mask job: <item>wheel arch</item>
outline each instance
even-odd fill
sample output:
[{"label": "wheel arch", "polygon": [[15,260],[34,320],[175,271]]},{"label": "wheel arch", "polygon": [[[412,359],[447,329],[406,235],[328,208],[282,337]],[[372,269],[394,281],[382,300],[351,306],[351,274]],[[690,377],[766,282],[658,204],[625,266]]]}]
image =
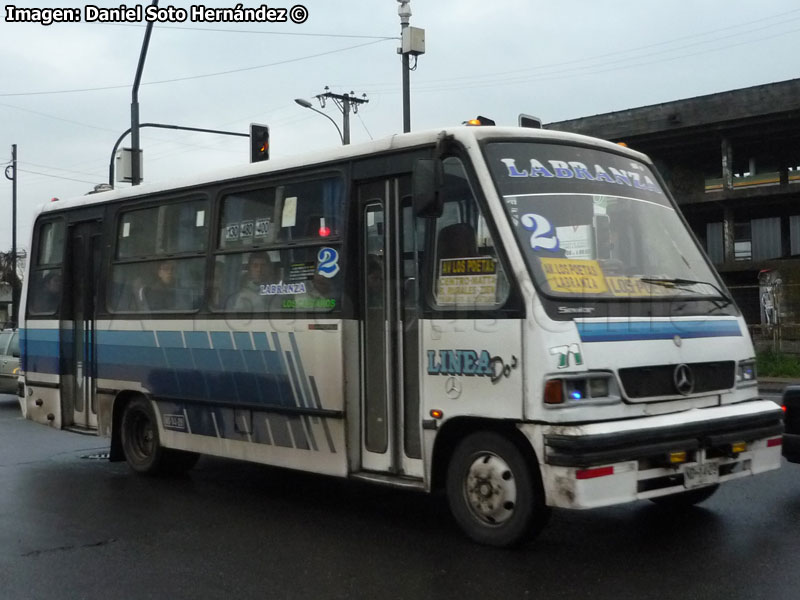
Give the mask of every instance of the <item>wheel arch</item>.
[{"label": "wheel arch", "polygon": [[470,434],[482,431],[491,431],[501,434],[517,446],[525,459],[535,479],[541,484],[541,476],[535,451],[527,437],[516,427],[516,421],[492,419],[476,417],[456,417],[445,422],[438,431],[434,444],[431,473],[431,491],[441,491],[445,487],[448,465],[459,442]]}]

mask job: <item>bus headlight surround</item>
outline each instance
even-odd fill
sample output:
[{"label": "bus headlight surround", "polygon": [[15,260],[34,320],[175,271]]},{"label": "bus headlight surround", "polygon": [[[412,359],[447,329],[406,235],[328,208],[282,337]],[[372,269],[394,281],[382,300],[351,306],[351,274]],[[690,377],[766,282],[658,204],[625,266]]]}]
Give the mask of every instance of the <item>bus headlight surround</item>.
[{"label": "bus headlight surround", "polygon": [[745,387],[752,386],[757,384],[757,380],[756,359],[748,359],[739,362],[737,366],[736,377],[736,387]]},{"label": "bus headlight surround", "polygon": [[563,377],[550,379],[545,382],[543,400],[545,405],[555,408],[560,407],[591,404],[608,404],[620,401],[620,396],[612,374],[607,372],[594,372],[577,375],[567,375]]}]

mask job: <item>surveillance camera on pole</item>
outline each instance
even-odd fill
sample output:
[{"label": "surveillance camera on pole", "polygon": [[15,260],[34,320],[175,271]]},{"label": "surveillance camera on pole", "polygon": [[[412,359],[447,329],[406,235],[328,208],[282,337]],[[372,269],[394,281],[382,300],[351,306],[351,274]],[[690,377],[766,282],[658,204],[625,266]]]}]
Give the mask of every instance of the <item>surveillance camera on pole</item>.
[{"label": "surveillance camera on pole", "polygon": [[412,14],[410,6],[410,0],[399,0],[398,12],[401,22],[401,47],[397,49],[402,58],[402,82],[403,104],[403,133],[410,132],[411,127],[410,120],[410,83],[409,79],[410,67],[409,57],[414,56],[416,62],[416,57],[425,53],[425,31],[420,28],[410,27],[410,18]]}]

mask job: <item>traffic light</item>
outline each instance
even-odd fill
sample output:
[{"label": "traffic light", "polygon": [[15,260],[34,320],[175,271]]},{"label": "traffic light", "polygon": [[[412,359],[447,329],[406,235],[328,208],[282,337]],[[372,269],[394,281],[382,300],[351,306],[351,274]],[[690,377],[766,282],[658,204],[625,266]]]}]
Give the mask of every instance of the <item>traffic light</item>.
[{"label": "traffic light", "polygon": [[269,127],[264,125],[254,124],[250,124],[250,163],[263,161],[269,159]]}]

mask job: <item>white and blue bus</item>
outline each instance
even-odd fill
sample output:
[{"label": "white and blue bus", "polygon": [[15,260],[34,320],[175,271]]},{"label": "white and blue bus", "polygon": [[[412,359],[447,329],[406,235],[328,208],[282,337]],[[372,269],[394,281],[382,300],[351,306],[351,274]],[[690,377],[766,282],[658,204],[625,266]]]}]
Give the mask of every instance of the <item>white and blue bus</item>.
[{"label": "white and blue bus", "polygon": [[476,541],[509,546],[532,536],[545,524],[550,507],[585,509],[644,499],[683,506],[708,498],[721,483],[780,467],[782,422],[779,406],[758,396],[753,348],[744,320],[646,156],[615,144],[581,136],[521,128],[458,127],[443,131],[407,134],[296,159],[275,160],[161,185],[146,185],[47,204],[36,217],[23,293],[21,404],[26,418],[60,429],[89,430],[110,438],[110,460],[126,460],[134,471],[149,474],[189,469],[201,453],[426,491],[445,490],[456,522]]}]

